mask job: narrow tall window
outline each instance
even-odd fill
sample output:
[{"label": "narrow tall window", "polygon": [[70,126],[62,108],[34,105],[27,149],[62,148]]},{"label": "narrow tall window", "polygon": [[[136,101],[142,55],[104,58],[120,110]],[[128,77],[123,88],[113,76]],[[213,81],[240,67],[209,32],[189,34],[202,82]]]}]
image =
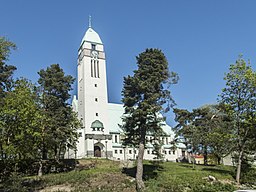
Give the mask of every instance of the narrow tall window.
[{"label": "narrow tall window", "polygon": [[93,77],[93,60],[91,58],[91,77]]},{"label": "narrow tall window", "polygon": [[117,135],[115,135],[115,143],[117,143]]},{"label": "narrow tall window", "polygon": [[91,59],[91,77],[98,78],[99,78],[99,61],[95,59]]},{"label": "narrow tall window", "polygon": [[96,75],[96,61],[94,59],[94,77],[98,77]]},{"label": "narrow tall window", "polygon": [[97,59],[97,76],[99,79],[99,61]]}]

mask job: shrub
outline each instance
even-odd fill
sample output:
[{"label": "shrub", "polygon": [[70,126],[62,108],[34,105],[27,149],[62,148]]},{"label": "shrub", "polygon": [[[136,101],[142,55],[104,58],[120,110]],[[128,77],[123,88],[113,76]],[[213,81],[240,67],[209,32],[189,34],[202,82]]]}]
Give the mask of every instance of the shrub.
[{"label": "shrub", "polygon": [[247,169],[241,173],[241,183],[251,184],[252,185],[256,185],[256,169],[254,168],[249,168]]}]

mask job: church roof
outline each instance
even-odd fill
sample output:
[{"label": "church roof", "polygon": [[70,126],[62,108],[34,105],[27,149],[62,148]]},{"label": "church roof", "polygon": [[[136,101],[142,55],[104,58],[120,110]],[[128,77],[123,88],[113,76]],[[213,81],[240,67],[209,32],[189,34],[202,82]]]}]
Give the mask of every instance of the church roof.
[{"label": "church roof", "polygon": [[97,44],[103,44],[97,32],[95,31],[90,27],[89,27],[84,36],[81,43],[81,45],[84,41]]},{"label": "church roof", "polygon": [[122,104],[120,104],[108,103],[108,112],[109,124],[109,128],[110,132],[119,133],[121,132],[119,125],[122,125],[122,120],[121,118],[124,112],[124,110]]},{"label": "church roof", "polygon": [[[122,131],[119,126],[120,125],[122,125],[122,120],[121,118],[124,112],[124,109],[122,104],[120,104],[108,103],[108,110],[109,124],[110,132],[119,133],[123,132]],[[174,133],[172,129],[169,125],[164,122],[163,123],[162,128],[163,130],[166,134],[174,136]]]}]

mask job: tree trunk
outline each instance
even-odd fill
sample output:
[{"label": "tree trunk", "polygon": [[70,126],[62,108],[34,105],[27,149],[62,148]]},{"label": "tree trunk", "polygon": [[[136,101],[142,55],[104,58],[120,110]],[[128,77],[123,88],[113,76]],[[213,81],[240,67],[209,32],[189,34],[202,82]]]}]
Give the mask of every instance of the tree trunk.
[{"label": "tree trunk", "polygon": [[57,144],[55,144],[54,151],[54,158],[57,162],[59,158],[58,157],[58,149]]},{"label": "tree trunk", "polygon": [[43,175],[43,160],[46,160],[47,158],[47,150],[44,143],[44,141],[43,139],[42,146],[42,151],[41,158],[39,162],[38,177],[39,175],[39,177]]},{"label": "tree trunk", "polygon": [[0,145],[1,157],[0,158],[3,159],[4,158],[4,154],[3,150],[2,143]]},{"label": "tree trunk", "polygon": [[62,143],[59,144],[58,155],[58,162],[59,160],[59,159],[63,158],[61,157],[62,149]]},{"label": "tree trunk", "polygon": [[43,174],[43,165],[42,158],[39,162],[39,166],[38,175],[40,178]]},{"label": "tree trunk", "polygon": [[221,165],[221,157],[217,156],[217,161],[218,165]]},{"label": "tree trunk", "polygon": [[240,180],[241,170],[242,161],[243,153],[243,148],[239,153],[238,160],[237,169],[236,176],[236,180],[238,184],[240,184]]},{"label": "tree trunk", "polygon": [[42,149],[42,159],[45,160],[48,158],[47,155],[48,152],[44,143],[43,142]]},{"label": "tree trunk", "polygon": [[[143,127],[142,125],[141,130],[141,132],[139,145],[139,149],[137,161],[137,165],[136,178],[136,190],[139,191],[143,191],[145,187],[143,180],[143,161],[145,146],[145,141],[146,131]],[[143,124],[146,122],[142,123]]]},{"label": "tree trunk", "polygon": [[204,155],[204,165],[207,165],[208,163],[208,156],[207,149],[205,149],[204,153],[203,157]]},{"label": "tree trunk", "polygon": [[145,187],[142,177],[143,175],[143,159],[145,146],[144,142],[140,142],[139,147],[139,151],[137,160],[137,164],[136,179],[136,187],[137,191],[143,191],[143,190]]}]

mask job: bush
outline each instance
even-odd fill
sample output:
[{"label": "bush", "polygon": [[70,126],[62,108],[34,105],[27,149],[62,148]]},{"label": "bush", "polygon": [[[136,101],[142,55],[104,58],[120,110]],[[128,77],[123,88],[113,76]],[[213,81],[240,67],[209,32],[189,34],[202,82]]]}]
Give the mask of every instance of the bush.
[{"label": "bush", "polygon": [[254,168],[248,168],[244,171],[243,169],[243,172],[241,174],[241,183],[247,184],[256,185],[256,169]]},{"label": "bush", "polygon": [[18,192],[16,191],[22,192],[26,192],[28,191],[26,187],[22,185],[22,176],[16,173],[11,173],[8,178],[8,179],[5,180],[0,187],[0,191],[6,192],[4,191],[13,192]]},{"label": "bush", "polygon": [[223,192],[232,192],[236,190],[236,189],[233,185],[229,184],[223,184],[219,182],[217,182],[213,184],[208,183],[204,184],[200,183],[194,184],[192,189],[191,192],[199,192],[197,191],[204,192],[218,192],[216,191]]}]

